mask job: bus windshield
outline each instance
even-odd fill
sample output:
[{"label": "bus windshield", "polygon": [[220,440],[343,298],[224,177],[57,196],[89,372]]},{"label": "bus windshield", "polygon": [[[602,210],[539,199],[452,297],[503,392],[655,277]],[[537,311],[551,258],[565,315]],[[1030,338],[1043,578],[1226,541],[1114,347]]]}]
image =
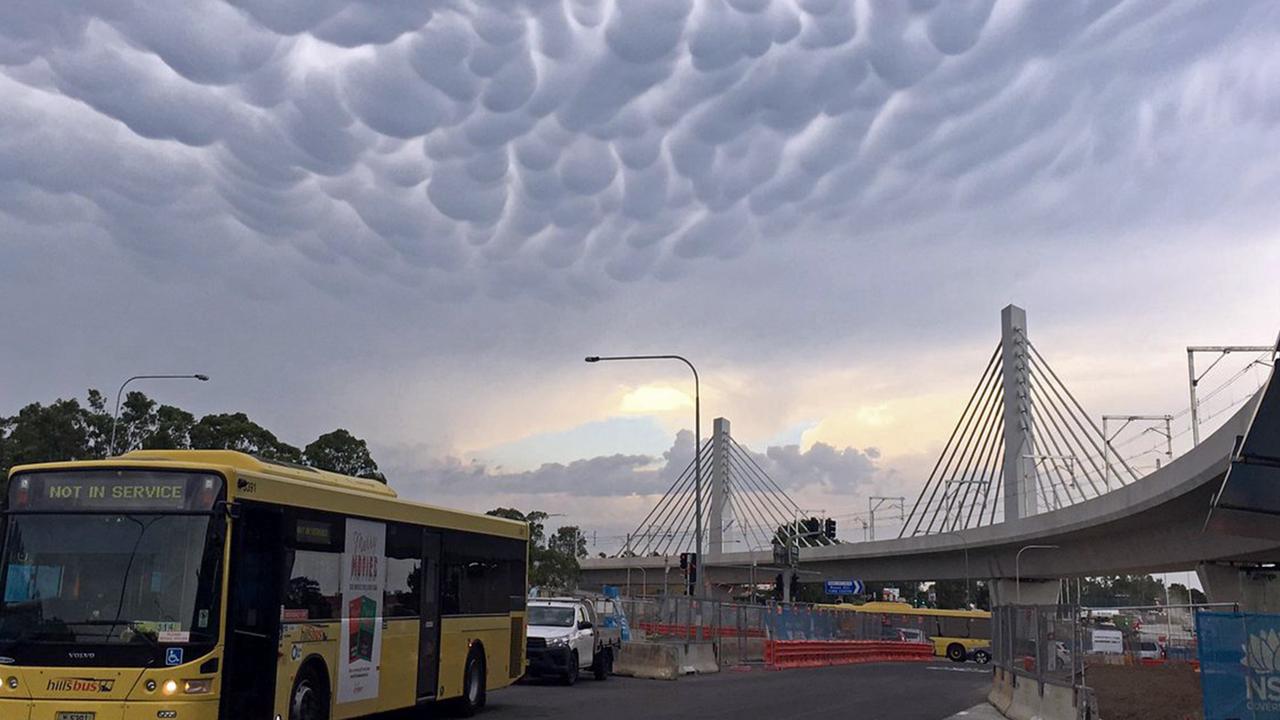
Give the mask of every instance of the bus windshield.
[{"label": "bus windshield", "polygon": [[221,516],[202,512],[9,512],[0,565],[0,646],[21,642],[44,643],[107,644],[203,643],[216,641],[221,549]]}]

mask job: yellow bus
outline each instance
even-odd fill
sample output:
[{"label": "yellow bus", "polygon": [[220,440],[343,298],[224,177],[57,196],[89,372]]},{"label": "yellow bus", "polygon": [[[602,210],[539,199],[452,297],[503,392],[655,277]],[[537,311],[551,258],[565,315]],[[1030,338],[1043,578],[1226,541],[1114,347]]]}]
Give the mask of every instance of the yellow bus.
[{"label": "yellow bus", "polygon": [[0,717],[6,720],[338,720],[447,699],[468,715],[484,705],[487,691],[512,684],[524,671],[528,527],[522,523],[402,501],[383,483],[273,462],[230,451],[137,451],[110,460],[32,465],[11,469],[0,520]]},{"label": "yellow bus", "polygon": [[936,656],[945,657],[957,662],[964,662],[975,651],[987,651],[986,659],[990,660],[991,612],[976,610],[948,610],[928,608],[917,608],[907,603],[895,602],[871,602],[861,605],[840,604],[827,606],[841,610],[879,617],[882,638],[913,639],[918,632],[921,640],[931,642]]}]

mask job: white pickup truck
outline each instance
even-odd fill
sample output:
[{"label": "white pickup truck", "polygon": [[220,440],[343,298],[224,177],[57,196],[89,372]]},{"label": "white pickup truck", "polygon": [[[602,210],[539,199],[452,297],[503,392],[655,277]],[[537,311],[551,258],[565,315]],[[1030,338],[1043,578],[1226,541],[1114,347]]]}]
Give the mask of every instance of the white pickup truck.
[{"label": "white pickup truck", "polygon": [[574,684],[582,671],[592,672],[596,680],[605,680],[612,671],[614,657],[621,644],[620,629],[606,627],[599,621],[592,601],[575,598],[541,598],[529,600],[527,606],[527,674],[532,677],[557,677],[566,685]]}]

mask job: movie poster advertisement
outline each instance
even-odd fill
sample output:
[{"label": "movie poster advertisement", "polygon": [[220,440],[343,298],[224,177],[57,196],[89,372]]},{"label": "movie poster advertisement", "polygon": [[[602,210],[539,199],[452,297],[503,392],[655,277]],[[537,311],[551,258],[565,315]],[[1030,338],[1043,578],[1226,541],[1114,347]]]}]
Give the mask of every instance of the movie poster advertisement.
[{"label": "movie poster advertisement", "polygon": [[378,693],[381,644],[381,622],[385,568],[385,524],[350,518],[346,522],[346,540],[342,572],[343,616],[338,676],[338,702],[343,703],[377,698]]}]

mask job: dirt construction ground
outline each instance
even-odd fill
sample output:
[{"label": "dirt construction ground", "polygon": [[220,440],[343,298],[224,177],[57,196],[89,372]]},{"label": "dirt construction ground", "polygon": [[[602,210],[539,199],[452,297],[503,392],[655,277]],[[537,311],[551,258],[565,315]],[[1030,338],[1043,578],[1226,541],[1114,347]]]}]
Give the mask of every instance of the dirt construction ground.
[{"label": "dirt construction ground", "polygon": [[1085,681],[1096,693],[1099,714],[1103,720],[1203,720],[1201,687],[1198,673],[1190,665],[1173,665],[1158,667],[1107,665],[1092,665],[1085,670]]}]

